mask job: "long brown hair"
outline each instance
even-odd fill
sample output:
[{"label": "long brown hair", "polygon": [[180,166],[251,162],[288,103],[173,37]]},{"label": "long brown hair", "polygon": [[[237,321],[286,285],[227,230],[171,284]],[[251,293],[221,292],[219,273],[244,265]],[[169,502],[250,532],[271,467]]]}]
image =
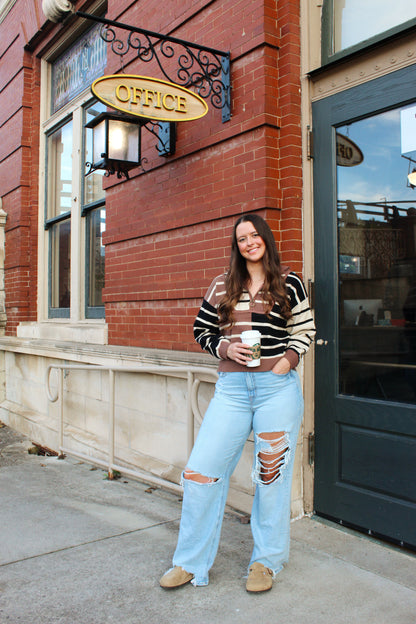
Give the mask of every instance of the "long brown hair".
[{"label": "long brown hair", "polygon": [[232,325],[234,321],[233,316],[233,311],[250,279],[247,268],[246,261],[240,253],[238,246],[236,231],[239,224],[245,222],[250,222],[263,240],[266,248],[262,259],[265,276],[264,284],[262,288],[263,298],[265,302],[265,313],[269,314],[276,301],[280,307],[280,313],[287,320],[292,316],[291,309],[284,280],[282,276],[280,259],[272,232],[265,220],[256,214],[247,214],[240,217],[234,225],[231,246],[230,267],[225,279],[226,292],[219,304],[218,308],[220,324]]}]

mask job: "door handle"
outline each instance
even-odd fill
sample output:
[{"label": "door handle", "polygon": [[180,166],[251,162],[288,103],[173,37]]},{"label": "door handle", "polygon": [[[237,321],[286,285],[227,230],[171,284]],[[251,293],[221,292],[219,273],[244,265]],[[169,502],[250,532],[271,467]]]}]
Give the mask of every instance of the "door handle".
[{"label": "door handle", "polygon": [[328,340],[324,340],[321,338],[320,338],[316,340],[316,344],[320,346],[326,346],[328,344]]}]

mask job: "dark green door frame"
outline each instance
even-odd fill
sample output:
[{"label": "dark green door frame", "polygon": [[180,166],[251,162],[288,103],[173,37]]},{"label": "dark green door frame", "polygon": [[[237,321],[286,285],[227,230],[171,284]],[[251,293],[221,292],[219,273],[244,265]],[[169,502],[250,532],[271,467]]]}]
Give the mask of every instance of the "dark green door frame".
[{"label": "dark green door frame", "polygon": [[[316,412],[315,509],[317,513],[411,546],[416,547],[416,498],[405,500],[378,492],[374,489],[351,485],[342,481],[341,450],[355,443],[358,453],[365,451],[367,443],[386,455],[386,478],[391,464],[389,455],[393,448],[407,448],[407,457],[414,457],[416,452],[416,406],[342,395],[338,392],[338,254],[337,245],[336,131],[336,127],[403,105],[416,101],[416,64],[313,103],[315,236],[315,304],[317,327],[316,364]],[[406,477],[406,465],[400,465],[397,470]],[[363,460],[362,470],[372,470]],[[401,461],[398,455],[393,463]],[[410,480],[415,477],[407,473]]]}]

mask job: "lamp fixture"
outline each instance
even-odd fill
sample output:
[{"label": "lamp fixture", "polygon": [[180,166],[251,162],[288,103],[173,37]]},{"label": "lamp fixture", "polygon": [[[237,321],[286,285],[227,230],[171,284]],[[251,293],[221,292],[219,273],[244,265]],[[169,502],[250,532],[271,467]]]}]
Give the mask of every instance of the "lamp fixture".
[{"label": "lamp fixture", "polygon": [[408,179],[409,184],[411,188],[415,188],[416,186],[416,168],[413,168],[412,172],[409,173],[407,177]]},{"label": "lamp fixture", "polygon": [[[191,88],[199,99],[210,100],[213,107],[222,110],[222,123],[231,119],[231,106],[230,53],[115,21],[77,11],[76,16],[102,24],[100,38],[111,47],[111,51],[122,59],[130,52],[134,52],[138,59],[144,63],[155,61],[167,81],[185,91]],[[141,131],[142,127],[159,139],[156,148],[160,156],[172,156],[175,152],[176,132],[175,123],[185,119],[157,116],[156,119],[139,115],[140,121],[111,113],[102,113],[84,126],[93,130],[93,162],[86,162],[86,176],[96,170],[105,170],[107,176],[117,173],[118,178],[129,177],[128,172],[132,168],[143,165],[148,160],[141,157]],[[164,93],[145,88],[145,106],[150,106],[153,97],[157,98],[155,108],[164,108],[170,111],[174,110],[182,116],[187,111],[183,94]],[[123,103],[128,103],[125,97],[129,92],[129,87],[124,84],[118,85],[118,100]],[[126,110],[107,101],[102,95],[94,94],[101,101],[117,110]],[[136,104],[138,90],[133,90],[133,103]],[[187,120],[197,119],[203,115],[199,114]],[[118,30],[125,34],[119,37]],[[157,79],[153,79],[157,82],[165,82]],[[117,127],[117,131],[111,129]]]},{"label": "lamp fixture", "polygon": [[[403,154],[401,154],[401,157],[407,160],[408,160],[408,171],[406,183],[407,187],[409,187],[413,189],[416,188],[416,169],[414,165],[416,165],[416,160],[410,157]],[[413,162],[413,167],[411,171],[412,164]]]},{"label": "lamp fixture", "polygon": [[87,169],[86,175],[98,170],[106,170],[105,177],[116,173],[118,178],[129,177],[128,170],[141,165],[141,128],[143,122],[125,115],[109,112],[105,112],[98,115],[84,126],[92,130],[92,162],[86,162]]}]

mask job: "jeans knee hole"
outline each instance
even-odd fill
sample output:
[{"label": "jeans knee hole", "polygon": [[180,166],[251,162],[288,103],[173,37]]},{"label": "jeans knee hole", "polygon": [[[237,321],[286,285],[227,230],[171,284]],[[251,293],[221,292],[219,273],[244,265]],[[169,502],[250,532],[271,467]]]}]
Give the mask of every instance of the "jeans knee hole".
[{"label": "jeans knee hole", "polygon": [[258,434],[257,439],[259,446],[256,457],[256,464],[253,476],[254,483],[265,485],[270,485],[279,481],[283,478],[283,473],[288,461],[290,455],[289,438],[288,434],[284,432],[278,433]]},{"label": "jeans knee hole", "polygon": [[188,469],[184,471],[183,475],[184,479],[198,483],[205,484],[212,484],[218,481],[218,478],[210,477],[205,476],[197,472]]}]

